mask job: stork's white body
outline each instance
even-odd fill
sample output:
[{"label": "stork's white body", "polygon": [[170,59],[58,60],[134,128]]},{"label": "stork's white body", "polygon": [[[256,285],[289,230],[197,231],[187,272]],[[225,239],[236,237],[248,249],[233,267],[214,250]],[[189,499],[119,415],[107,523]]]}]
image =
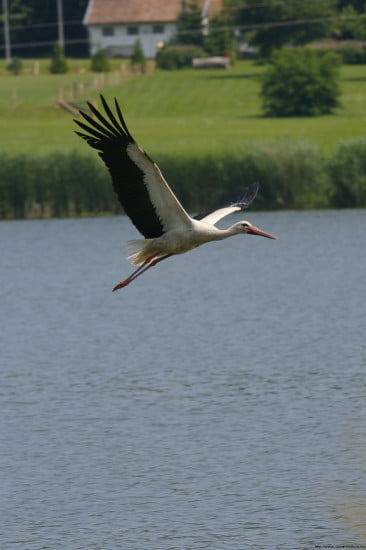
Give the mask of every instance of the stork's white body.
[{"label": "stork's white body", "polygon": [[157,258],[167,254],[172,255],[182,254],[207,242],[225,239],[233,234],[230,230],[231,228],[222,231],[211,224],[192,219],[189,225],[180,228],[178,227],[164,234],[160,237],[153,239],[144,239],[132,240],[127,242],[127,248],[129,252],[128,258],[133,265],[139,265],[143,263],[152,256]]}]

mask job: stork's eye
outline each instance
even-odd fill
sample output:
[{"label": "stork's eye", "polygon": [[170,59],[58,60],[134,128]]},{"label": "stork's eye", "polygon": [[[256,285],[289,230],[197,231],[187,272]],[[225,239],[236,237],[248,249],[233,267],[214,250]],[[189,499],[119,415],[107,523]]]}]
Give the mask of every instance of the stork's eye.
[{"label": "stork's eye", "polygon": [[243,228],[249,228],[250,226],[248,223],[244,222],[241,224]]}]

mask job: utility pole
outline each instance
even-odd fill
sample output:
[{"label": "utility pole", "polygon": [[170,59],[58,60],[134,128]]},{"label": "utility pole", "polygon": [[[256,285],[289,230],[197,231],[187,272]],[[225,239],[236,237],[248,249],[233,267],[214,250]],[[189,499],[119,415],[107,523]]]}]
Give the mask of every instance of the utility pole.
[{"label": "utility pole", "polygon": [[10,32],[9,26],[8,7],[8,0],[3,0],[3,9],[4,27],[4,31],[5,53],[5,58],[8,63],[11,59],[11,53]]},{"label": "utility pole", "polygon": [[63,6],[62,4],[63,0],[57,0],[57,6],[58,26],[58,40],[63,55],[64,53],[64,31],[63,10]]}]

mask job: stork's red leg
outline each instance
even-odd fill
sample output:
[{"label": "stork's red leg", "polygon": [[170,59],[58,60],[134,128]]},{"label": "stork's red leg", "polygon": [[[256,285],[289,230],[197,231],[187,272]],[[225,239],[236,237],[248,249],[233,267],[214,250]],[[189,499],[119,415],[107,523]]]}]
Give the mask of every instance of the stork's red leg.
[{"label": "stork's red leg", "polygon": [[159,257],[154,260],[155,255],[150,257],[136,270],[127,278],[114,287],[112,291],[115,291],[126,286],[136,278],[142,274],[150,268],[154,266],[161,261],[173,255],[171,254],[164,255],[166,256]]},{"label": "stork's red leg", "polygon": [[150,257],[146,259],[144,263],[139,266],[129,277],[122,281],[112,289],[114,290],[113,291],[119,290],[118,289],[128,285],[132,280],[140,274],[141,270],[147,266],[153,259],[156,256],[150,256]]}]

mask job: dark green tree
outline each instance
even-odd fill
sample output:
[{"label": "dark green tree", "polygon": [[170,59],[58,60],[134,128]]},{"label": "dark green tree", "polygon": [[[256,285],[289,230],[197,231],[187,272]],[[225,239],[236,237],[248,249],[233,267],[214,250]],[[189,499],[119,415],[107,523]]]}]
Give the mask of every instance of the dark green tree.
[{"label": "dark green tree", "polygon": [[253,0],[228,0],[228,6],[234,15],[234,21],[239,26],[253,25],[254,31],[251,36],[252,44],[258,46],[261,57],[269,57],[272,51],[286,45],[300,45],[321,37],[327,36],[331,30],[331,21],[327,19],[336,14],[336,0],[308,0],[304,1],[294,0],[268,0],[264,3]]},{"label": "dark green tree", "polygon": [[232,22],[227,16],[217,15],[210,20],[209,25],[208,33],[205,37],[204,42],[204,47],[209,55],[227,55],[234,56],[235,44],[233,35]]},{"label": "dark green tree", "polygon": [[201,8],[197,0],[182,0],[182,8],[177,20],[177,35],[176,39],[178,44],[186,44],[199,46],[203,46],[204,37],[203,32],[203,26]]},{"label": "dark green tree", "polygon": [[339,10],[341,10],[346,7],[349,6],[355,9],[356,12],[360,13],[364,12],[365,8],[365,0],[338,0],[337,2],[337,6]]},{"label": "dark green tree", "polygon": [[144,72],[146,71],[147,62],[145,57],[140,38],[135,41],[133,52],[130,60],[132,68],[137,68]]},{"label": "dark green tree", "polygon": [[58,41],[53,48],[53,54],[51,59],[51,63],[49,69],[52,74],[60,74],[68,72],[68,67],[67,62],[63,55],[62,49]]},{"label": "dark green tree", "polygon": [[364,40],[366,37],[366,15],[362,17],[358,14],[356,9],[351,5],[347,5],[341,10],[340,15],[341,17],[333,22],[332,29],[332,36],[337,39],[349,40],[356,39]]},{"label": "dark green tree", "polygon": [[107,72],[110,70],[109,63],[108,59],[106,55],[105,50],[101,49],[99,49],[96,53],[92,55],[91,60],[91,71],[96,72]]},{"label": "dark green tree", "polygon": [[23,66],[22,60],[20,58],[16,57],[13,57],[10,62],[7,64],[6,69],[14,75],[17,75],[21,73]]},{"label": "dark green tree", "polygon": [[331,113],[339,104],[338,98],[340,94],[338,81],[339,77],[338,71],[340,63],[339,57],[332,53],[322,53],[306,48],[285,48],[274,53],[270,64],[263,78],[261,94],[265,116],[283,117],[294,116],[312,116]]}]

